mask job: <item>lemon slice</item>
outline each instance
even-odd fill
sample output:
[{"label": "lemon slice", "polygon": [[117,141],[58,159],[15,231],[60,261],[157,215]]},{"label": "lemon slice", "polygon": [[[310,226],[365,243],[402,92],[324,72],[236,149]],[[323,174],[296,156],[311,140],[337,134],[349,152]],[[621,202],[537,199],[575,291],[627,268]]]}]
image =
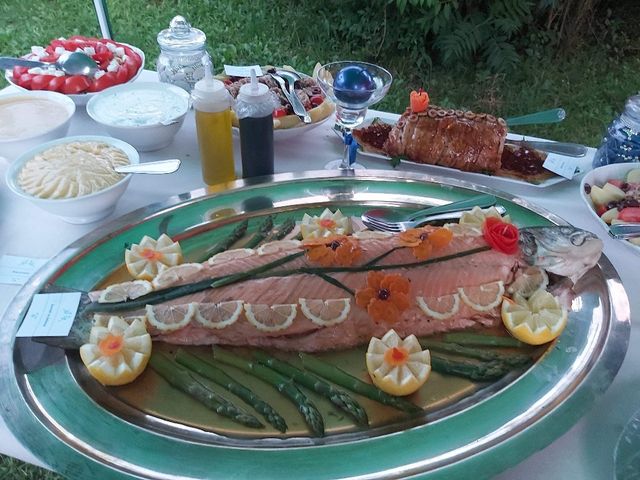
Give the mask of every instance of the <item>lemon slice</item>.
[{"label": "lemon slice", "polygon": [[137,280],[135,281],[127,282],[111,285],[102,291],[98,300],[99,303],[111,303],[124,301],[137,298],[153,291],[153,286],[149,281],[143,280]]},{"label": "lemon slice", "polygon": [[385,239],[393,236],[392,232],[377,231],[367,230],[362,230],[354,233],[352,236],[360,240],[367,239]]},{"label": "lemon slice", "polygon": [[89,343],[80,346],[80,357],[91,375],[104,385],[113,386],[126,384],[131,382],[143,372],[148,362],[152,348],[152,342],[143,322],[136,318],[130,325],[122,317],[111,316],[106,326],[93,326],[90,333]]},{"label": "lemon slice", "polygon": [[332,235],[349,235],[352,231],[350,218],[345,216],[338,210],[334,213],[327,209],[325,209],[320,216],[311,216],[305,213],[300,224],[300,229],[303,239],[314,239],[328,237]]},{"label": "lemon slice", "polygon": [[444,320],[449,318],[456,314],[459,310],[460,304],[460,295],[456,293],[454,294],[428,298],[420,297],[416,298],[418,306],[426,315],[439,320]]},{"label": "lemon slice", "polygon": [[478,286],[459,288],[457,289],[463,302],[473,309],[482,312],[488,311],[500,305],[502,301],[502,297],[505,291],[503,281],[497,281]]},{"label": "lemon slice", "polygon": [[547,273],[539,267],[531,266],[517,271],[515,280],[509,286],[507,290],[508,294],[514,294],[516,293],[525,298],[529,298],[534,292],[541,289],[546,291],[549,281]]},{"label": "lemon slice", "polygon": [[303,243],[298,240],[293,239],[289,240],[279,240],[271,242],[266,243],[260,246],[256,251],[259,255],[263,255],[294,250],[300,248]]},{"label": "lemon slice", "polygon": [[283,330],[289,327],[292,323],[297,314],[297,304],[279,304],[275,305],[255,304],[244,304],[245,313],[247,320],[259,330],[266,332],[273,332]]},{"label": "lemon slice", "polygon": [[506,298],[502,305],[501,312],[503,323],[512,336],[525,343],[533,345],[540,345],[551,341],[561,334],[567,323],[567,311],[560,304],[557,298],[545,290],[538,290],[528,299],[516,294],[513,299]]},{"label": "lemon slice", "polygon": [[136,279],[151,280],[160,272],[168,267],[176,265],[182,262],[182,252],[179,243],[173,242],[169,236],[163,234],[156,240],[148,236],[144,236],[139,244],[133,244],[130,249],[126,249],[125,254],[125,264],[130,274]]},{"label": "lemon slice", "polygon": [[185,327],[195,317],[195,303],[184,305],[147,305],[145,308],[148,321],[159,330],[163,332],[171,332]]},{"label": "lemon slice", "polygon": [[234,249],[221,252],[213,256],[208,259],[208,263],[211,265],[215,265],[228,262],[234,260],[245,258],[252,256],[256,253],[255,250],[247,248],[242,248],[240,249]]},{"label": "lemon slice", "polygon": [[392,395],[403,396],[413,393],[419,389],[427,380],[431,371],[429,350],[423,350],[414,334],[402,340],[394,330],[390,330],[380,339],[373,337],[369,344],[366,355],[366,363],[368,371],[374,384],[383,391]]},{"label": "lemon slice", "polygon": [[299,302],[303,315],[315,324],[322,326],[330,326],[340,323],[346,319],[351,309],[351,299],[349,298],[323,300],[321,299],[311,299],[299,298]]},{"label": "lemon slice", "polygon": [[481,209],[480,207],[474,206],[471,211],[464,212],[460,218],[458,223],[462,225],[482,226],[487,217],[492,217],[497,218],[510,223],[510,215],[502,216],[494,206],[487,209]]},{"label": "lemon slice", "polygon": [[175,285],[203,269],[203,265],[199,263],[187,263],[169,267],[160,272],[152,281],[153,287],[156,289],[160,289]]},{"label": "lemon slice", "polygon": [[227,302],[193,304],[195,308],[195,319],[202,325],[210,328],[219,329],[223,328],[232,324],[237,320],[242,312],[243,301],[225,301]]}]

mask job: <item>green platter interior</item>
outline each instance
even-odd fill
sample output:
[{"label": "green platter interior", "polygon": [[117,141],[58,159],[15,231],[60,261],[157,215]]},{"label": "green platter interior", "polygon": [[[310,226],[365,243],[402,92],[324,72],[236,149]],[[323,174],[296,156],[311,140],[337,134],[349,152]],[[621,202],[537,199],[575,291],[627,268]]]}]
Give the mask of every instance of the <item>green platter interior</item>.
[{"label": "green platter interior", "polygon": [[[41,451],[43,459],[63,473],[72,465],[79,472],[107,472],[115,478],[143,477],[154,478],[212,478],[245,477],[261,473],[262,478],[275,477],[295,463],[293,474],[313,478],[366,475],[383,478],[409,474],[455,474],[464,462],[468,465],[489,451],[496,453],[521,432],[547,422],[567,398],[586,396],[580,386],[594,368],[596,358],[609,349],[612,336],[626,351],[624,319],[616,319],[609,304],[611,272],[594,274],[580,293],[581,302],[563,336],[556,342],[535,352],[536,362],[526,370],[514,372],[494,384],[477,384],[466,379],[432,372],[430,379],[410,400],[423,408],[424,414],[413,417],[355,394],[369,415],[370,428],[356,427],[350,419],[321,397],[309,393],[325,419],[326,436],[312,437],[296,408],[266,384],[230,367],[225,371],[266,399],[284,416],[290,428],[283,435],[270,427],[258,430],[243,427],[219,416],[173,388],[149,369],[135,382],[124,387],[106,388],[91,379],[74,351],[50,365],[26,374],[20,344],[16,344],[13,358],[16,370],[2,372],[2,383],[22,395],[15,421],[7,422],[12,429],[23,427],[22,441],[29,444],[39,437],[48,446]],[[359,177],[285,179],[280,182],[252,185],[208,197],[174,199],[171,206],[153,206],[131,214],[111,224],[106,231],[94,233],[70,247],[47,266],[39,284],[18,298],[12,308],[23,317],[30,296],[46,285],[87,291],[129,278],[123,265],[124,248],[146,235],[157,237],[162,231],[181,243],[186,262],[199,258],[207,247],[229,234],[239,220],[250,218],[250,229],[255,229],[263,215],[275,215],[276,223],[290,216],[300,219],[304,213],[319,214],[326,206],[357,217],[370,206],[420,207],[468,198],[484,189],[453,181],[422,181],[416,176],[393,180],[368,173]],[[515,223],[521,226],[553,225],[558,219],[504,196],[500,200]],[[360,378],[367,379],[363,346],[346,351],[324,353],[319,356]],[[488,438],[521,416],[524,423],[498,439],[478,449],[477,439]],[[115,438],[135,439],[143,448],[120,446],[113,444]],[[533,419],[524,419],[545,394],[550,397]],[[184,470],[172,464],[166,455],[185,454]],[[366,462],[353,450],[367,444],[373,457]],[[206,358],[211,355],[208,347],[188,347],[191,352]],[[557,435],[560,421],[539,438],[539,442]],[[609,378],[602,379],[587,392],[599,391],[608,386]],[[154,349],[172,353],[176,347],[156,343]],[[242,402],[213,384],[213,388],[235,402]],[[296,354],[276,353],[295,364]],[[579,325],[576,319],[585,316],[592,323]],[[504,460],[486,471],[504,468]],[[532,447],[519,446],[520,457]],[[587,407],[584,398],[575,412]],[[559,383],[555,394],[549,382]],[[313,464],[323,468],[304,469]],[[251,354],[239,348],[239,354]]]}]

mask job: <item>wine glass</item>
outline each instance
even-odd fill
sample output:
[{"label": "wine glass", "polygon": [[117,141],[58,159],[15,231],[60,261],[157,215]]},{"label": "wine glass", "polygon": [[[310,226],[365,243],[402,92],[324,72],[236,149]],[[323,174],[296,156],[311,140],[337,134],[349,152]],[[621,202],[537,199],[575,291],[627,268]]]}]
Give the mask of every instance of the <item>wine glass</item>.
[{"label": "wine glass", "polygon": [[343,132],[345,143],[343,158],[325,164],[325,169],[336,169],[350,170],[365,167],[355,162],[357,146],[351,136],[351,131],[364,121],[368,107],[380,101],[386,94],[392,82],[392,75],[382,67],[370,63],[354,61],[339,61],[326,64],[319,69],[315,77],[324,93],[336,104],[336,129]]}]

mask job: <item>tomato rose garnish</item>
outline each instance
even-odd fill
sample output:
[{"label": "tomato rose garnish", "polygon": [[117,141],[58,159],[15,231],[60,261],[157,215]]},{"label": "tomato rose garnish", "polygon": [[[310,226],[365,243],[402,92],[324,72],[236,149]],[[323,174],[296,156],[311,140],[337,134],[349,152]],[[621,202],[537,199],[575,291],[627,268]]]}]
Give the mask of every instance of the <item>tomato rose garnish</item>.
[{"label": "tomato rose garnish", "polygon": [[504,222],[496,217],[487,217],[484,222],[483,227],[483,235],[486,242],[494,249],[506,254],[513,254],[517,252],[519,248],[518,244],[519,238],[519,232],[516,226],[512,224]]},{"label": "tomato rose garnish", "polygon": [[412,91],[410,94],[410,104],[411,110],[415,113],[419,113],[424,111],[428,108],[429,102],[429,97],[426,91],[425,92],[421,87],[418,91]]}]

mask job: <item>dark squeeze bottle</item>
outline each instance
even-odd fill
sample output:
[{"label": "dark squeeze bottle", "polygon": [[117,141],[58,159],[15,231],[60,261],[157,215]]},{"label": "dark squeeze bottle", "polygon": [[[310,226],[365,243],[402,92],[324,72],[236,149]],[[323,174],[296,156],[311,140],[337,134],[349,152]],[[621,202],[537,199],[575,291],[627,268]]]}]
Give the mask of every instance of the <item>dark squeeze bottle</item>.
[{"label": "dark squeeze bottle", "polygon": [[274,174],[273,112],[276,100],[267,85],[258,82],[253,69],[251,82],[241,86],[235,107],[239,123],[242,166],[242,174],[243,178]]}]

